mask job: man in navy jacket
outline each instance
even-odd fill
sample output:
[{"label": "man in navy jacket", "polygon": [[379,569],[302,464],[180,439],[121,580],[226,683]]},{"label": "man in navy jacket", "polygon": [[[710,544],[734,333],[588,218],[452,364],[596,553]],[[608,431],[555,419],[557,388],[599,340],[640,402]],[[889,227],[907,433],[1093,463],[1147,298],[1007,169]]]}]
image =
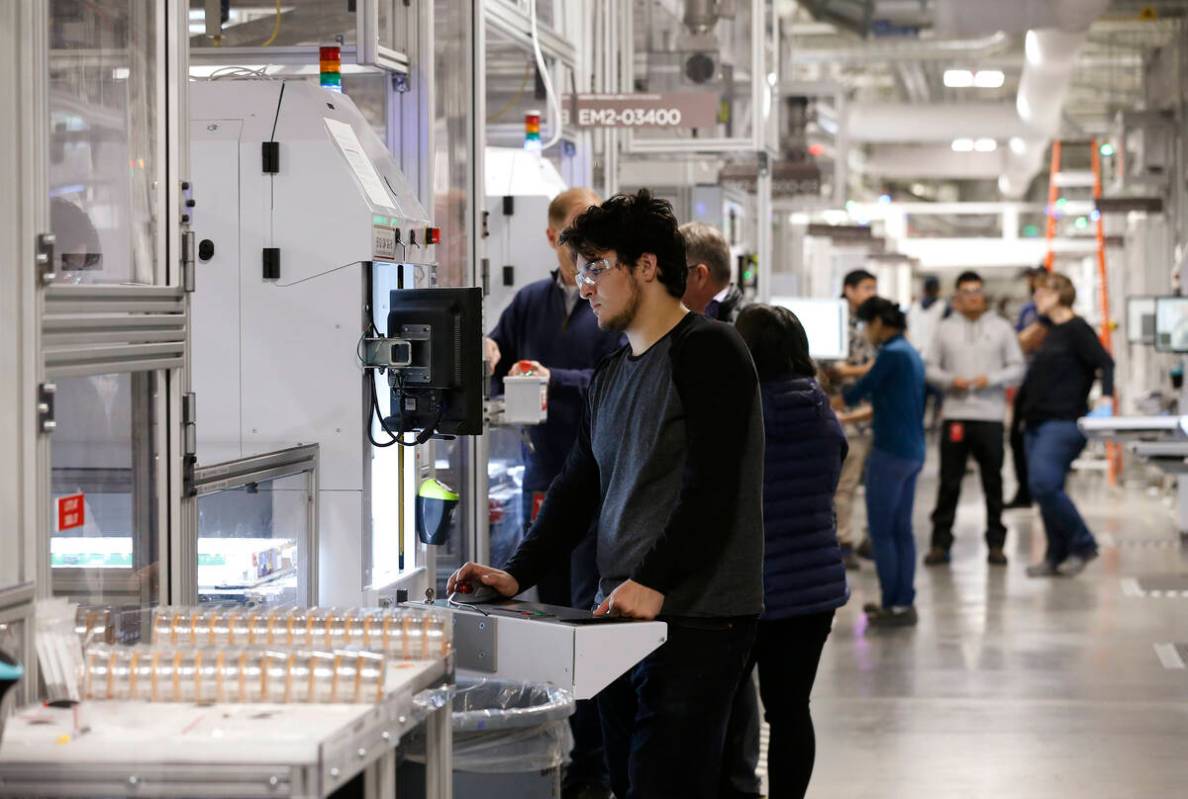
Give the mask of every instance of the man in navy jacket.
[{"label": "man in navy jacket", "polygon": [[[600,330],[589,303],[578,295],[574,257],[570,248],[558,244],[560,233],[585,210],[601,201],[589,188],[573,188],[558,195],[549,205],[546,235],[557,256],[557,268],[546,278],[529,284],[518,291],[490,335],[501,355],[493,373],[498,392],[503,377],[531,371],[548,377],[548,414],[546,423],[527,428],[530,444],[524,448],[523,508],[526,527],[536,517],[548,487],[561,470],[577,436],[586,394],[595,366],[606,356],[620,347],[621,335]],[[595,560],[595,540],[592,534],[574,550],[570,563],[559,563],[538,586],[539,599],[544,603],[593,609],[599,577]],[[578,783],[607,784],[596,709],[582,706],[574,718],[575,750],[566,777],[566,796],[578,793]]]}]

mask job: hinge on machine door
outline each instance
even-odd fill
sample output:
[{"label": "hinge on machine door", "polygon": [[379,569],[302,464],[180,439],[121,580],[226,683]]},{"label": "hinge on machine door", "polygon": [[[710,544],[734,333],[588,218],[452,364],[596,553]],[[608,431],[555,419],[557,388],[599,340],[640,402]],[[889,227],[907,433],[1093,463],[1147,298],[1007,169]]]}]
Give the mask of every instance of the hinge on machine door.
[{"label": "hinge on machine door", "polygon": [[35,262],[37,275],[40,285],[45,286],[51,283],[56,279],[55,264],[55,236],[51,234],[39,234],[37,238]]},{"label": "hinge on machine door", "polygon": [[185,495],[191,497],[197,495],[194,486],[194,474],[196,463],[196,395],[193,391],[182,395],[182,434],[183,456],[183,486]]},{"label": "hinge on machine door", "polygon": [[195,234],[192,230],[186,230],[181,233],[181,271],[183,290],[189,294],[195,291],[195,252],[194,248]]},{"label": "hinge on machine door", "polygon": [[52,383],[43,383],[38,386],[37,422],[39,433],[48,434],[56,430],[55,409],[56,385]]}]

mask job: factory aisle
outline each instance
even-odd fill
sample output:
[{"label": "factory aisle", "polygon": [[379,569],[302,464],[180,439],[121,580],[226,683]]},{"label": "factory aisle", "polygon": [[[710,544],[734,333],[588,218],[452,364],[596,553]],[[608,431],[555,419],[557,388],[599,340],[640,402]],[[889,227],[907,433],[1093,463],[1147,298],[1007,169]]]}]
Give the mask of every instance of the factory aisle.
[{"label": "factory aisle", "polygon": [[[1071,795],[1083,799],[1188,795],[1188,557],[1179,540],[1169,506],[1139,489],[1108,489],[1102,476],[1076,476],[1073,494],[1102,546],[1100,558],[1077,579],[1034,580],[1023,575],[1024,565],[1038,559],[1044,543],[1038,510],[1007,512],[1009,567],[992,569],[985,562],[982,500],[976,477],[965,481],[951,568],[918,568],[920,625],[915,629],[867,630],[862,604],[877,598],[877,580],[871,563],[852,579],[853,599],[840,613],[822,662],[812,704],[818,739],[817,765],[809,795],[820,799],[1045,798]],[[915,511],[917,540],[923,554],[936,485],[934,448],[921,483]]]}]

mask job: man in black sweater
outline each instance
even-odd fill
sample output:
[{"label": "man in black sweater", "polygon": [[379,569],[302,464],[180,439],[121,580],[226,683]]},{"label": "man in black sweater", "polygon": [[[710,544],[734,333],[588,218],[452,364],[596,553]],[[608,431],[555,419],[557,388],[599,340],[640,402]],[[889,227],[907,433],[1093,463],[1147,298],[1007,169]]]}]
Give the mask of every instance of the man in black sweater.
[{"label": "man in black sweater", "polygon": [[503,572],[470,562],[449,578],[449,591],[461,582],[480,583],[511,597],[530,587],[566,557],[591,521],[596,521],[600,585],[595,614],[667,621],[668,641],[598,696],[614,793],[622,799],[666,796],[715,797],[731,703],[748,659],[762,605],[762,492],[763,428],[757,377],[745,345],[732,327],[691,313],[680,303],[686,281],[685,248],[670,206],[643,190],[634,195],[619,195],[581,215],[561,237],[579,256],[578,283],[603,329],[624,331],[630,344],[602,362],[591,383],[578,439],[528,535]]}]

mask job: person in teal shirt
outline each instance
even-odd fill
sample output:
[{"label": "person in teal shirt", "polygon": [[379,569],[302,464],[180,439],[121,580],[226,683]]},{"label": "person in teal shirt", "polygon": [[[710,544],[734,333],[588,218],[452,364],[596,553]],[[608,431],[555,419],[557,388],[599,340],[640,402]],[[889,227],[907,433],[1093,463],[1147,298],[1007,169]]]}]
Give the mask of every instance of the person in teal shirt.
[{"label": "person in teal shirt", "polygon": [[873,407],[873,443],[866,467],[866,501],[868,522],[881,589],[881,603],[870,603],[865,608],[871,626],[907,626],[916,624],[914,577],[916,554],[912,523],[916,482],[926,457],[923,418],[925,390],[925,368],[921,357],[904,336],[907,326],[905,314],[894,302],[876,296],[866,301],[857,311],[858,319],[866,324],[865,333],[878,350],[873,366],[862,378],[842,392],[845,402],[851,406],[869,397]]}]

